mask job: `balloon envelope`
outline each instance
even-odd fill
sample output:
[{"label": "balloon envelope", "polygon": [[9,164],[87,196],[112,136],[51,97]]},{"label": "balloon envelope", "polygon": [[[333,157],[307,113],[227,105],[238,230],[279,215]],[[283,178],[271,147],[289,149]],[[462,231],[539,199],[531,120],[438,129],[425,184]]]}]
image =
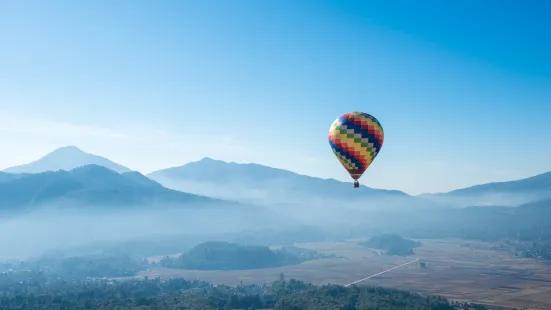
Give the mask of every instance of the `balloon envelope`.
[{"label": "balloon envelope", "polygon": [[333,151],[340,162],[349,173],[353,179],[358,180],[370,165],[378,154],[383,144],[384,138],[384,134],[382,126],[376,118],[368,114],[360,112],[350,112],[344,114],[336,119],[332,124],[329,130],[329,142]]}]

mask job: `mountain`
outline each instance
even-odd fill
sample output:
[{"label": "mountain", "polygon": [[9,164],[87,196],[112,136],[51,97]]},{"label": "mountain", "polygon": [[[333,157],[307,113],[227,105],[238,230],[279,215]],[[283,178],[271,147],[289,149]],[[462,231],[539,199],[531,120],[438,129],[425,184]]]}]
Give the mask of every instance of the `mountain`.
[{"label": "mountain", "polygon": [[292,254],[286,251],[279,250],[273,251],[268,246],[248,245],[243,245],[221,241],[209,241],[197,245],[185,253],[174,259],[169,257],[164,258],[160,263],[161,266],[170,268],[200,270],[245,270],[270,268],[298,264],[305,260],[300,257]]},{"label": "mountain", "polygon": [[64,170],[69,171],[76,168],[87,165],[97,165],[102,166],[119,173],[128,172],[131,170],[103,157],[87,153],[74,146],[65,146],[51,152],[39,159],[28,164],[12,167],[4,170],[4,172],[11,173],[39,173],[49,171],[53,171]]},{"label": "mountain", "polygon": [[[145,206],[184,206],[191,207],[200,204],[221,205],[237,205],[237,203],[227,202],[168,189],[159,184],[136,172],[118,173],[98,165],[87,165],[68,171],[62,170],[45,172],[36,174],[12,175],[11,179],[0,183],[0,210],[5,211],[24,210],[32,207],[45,205],[66,206],[86,206],[123,208]],[[1,173],[0,178],[9,174]]]},{"label": "mountain", "polygon": [[547,222],[551,215],[551,199],[545,199],[524,204],[515,209],[517,215],[525,215],[529,214],[534,216],[539,221]]},{"label": "mountain", "polygon": [[0,172],[0,183],[2,183],[9,182],[18,178],[22,176],[21,174],[15,174]]},{"label": "mountain", "polygon": [[[22,256],[37,255],[46,250],[85,244],[91,242],[100,242],[138,238],[150,235],[179,235],[185,238],[194,235],[230,234],[243,230],[278,229],[285,230],[288,226],[297,225],[295,220],[263,207],[247,205],[200,196],[169,189],[136,172],[118,173],[98,165],[87,165],[68,171],[62,170],[31,174],[0,174],[12,179],[0,183],[0,238],[0,253],[15,253]],[[8,234],[18,237],[9,239]]]},{"label": "mountain", "polygon": [[447,193],[431,194],[426,194],[419,196],[425,199],[458,206],[470,206],[474,205],[479,206],[516,206],[535,201],[551,198],[551,172],[541,174],[527,178],[518,180],[483,184],[456,190]]},{"label": "mountain", "polygon": [[414,254],[413,249],[420,246],[420,243],[412,240],[402,238],[401,236],[394,234],[384,234],[382,235],[375,236],[366,241],[360,243],[360,245],[371,248],[387,251],[387,254],[392,255],[401,255],[405,256]]},{"label": "mountain", "polygon": [[241,164],[205,158],[182,166],[162,170],[150,173],[148,177],[170,188],[207,196],[258,204],[284,204],[290,207],[297,204],[330,205],[337,207],[349,206],[353,202],[364,205],[372,203],[383,203],[399,202],[403,204],[413,204],[423,201],[399,191],[375,189],[364,186],[354,190],[352,184],[331,179],[323,179],[302,175],[289,171],[256,164]]},{"label": "mountain", "polygon": [[135,171],[131,171],[131,172],[122,173],[123,176],[127,178],[127,179],[137,183],[138,184],[149,187],[156,188],[161,189],[159,188],[164,188],[161,184],[152,180],[140,173]]}]

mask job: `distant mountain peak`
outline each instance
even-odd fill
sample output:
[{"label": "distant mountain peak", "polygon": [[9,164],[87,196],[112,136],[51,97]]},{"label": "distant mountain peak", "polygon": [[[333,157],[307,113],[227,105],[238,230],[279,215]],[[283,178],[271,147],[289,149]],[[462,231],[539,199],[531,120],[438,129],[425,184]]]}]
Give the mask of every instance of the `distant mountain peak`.
[{"label": "distant mountain peak", "polygon": [[215,159],[210,157],[205,157],[195,162],[198,163],[229,163],[222,160]]},{"label": "distant mountain peak", "polygon": [[82,166],[93,165],[102,166],[118,173],[121,173],[131,171],[128,168],[118,164],[106,158],[96,155],[88,153],[75,146],[71,145],[58,148],[38,159],[30,163],[6,169],[4,172],[13,173],[39,173],[49,171],[53,171],[64,170],[69,171]]},{"label": "distant mountain peak", "polygon": [[90,165],[85,165],[77,167],[69,171],[74,173],[83,172],[87,172],[85,173],[92,172],[111,173],[117,173],[114,171],[104,166],[96,164],[88,164]]},{"label": "distant mountain peak", "polygon": [[354,190],[350,183],[318,178],[286,170],[253,163],[245,163],[227,162],[206,157],[198,161],[191,162],[185,165],[161,170],[146,175],[166,187],[195,194],[248,203],[252,202],[260,204],[297,203],[313,204],[317,203],[332,204],[336,201],[362,201],[366,198],[366,203],[375,203],[375,198],[387,199],[409,199],[412,204],[416,202],[418,198],[413,198],[402,192],[374,189],[364,186]]},{"label": "distant mountain peak", "polygon": [[487,206],[491,205],[506,206],[516,206],[533,201],[537,201],[551,198],[551,172],[546,172],[537,175],[521,179],[506,181],[494,182],[476,185],[451,191],[445,193],[427,194],[419,195],[419,197],[432,200],[460,206],[482,205]]},{"label": "distant mountain peak", "polygon": [[239,207],[239,203],[227,202],[168,189],[138,172],[118,173],[104,166],[95,164],[89,164],[69,170],[48,171],[40,173],[20,174],[0,173],[0,212],[19,212],[30,208],[47,206],[89,208],[94,209],[99,208],[117,210],[122,208],[159,207],[186,207],[195,208],[200,203],[202,207],[210,205],[219,208],[229,206]]},{"label": "distant mountain peak", "polygon": [[65,146],[56,149],[52,151],[41,158],[60,156],[67,157],[76,157],[80,156],[93,155],[88,153],[75,146]]},{"label": "distant mountain peak", "polygon": [[220,161],[222,160],[217,160],[210,157],[204,157],[200,160],[198,161],[208,161],[206,162],[211,161]]},{"label": "distant mountain peak", "polygon": [[73,145],[69,145],[67,146],[59,147],[59,148],[53,151],[52,152],[52,153],[57,152],[69,151],[70,152],[80,152],[85,153],[81,149]]}]

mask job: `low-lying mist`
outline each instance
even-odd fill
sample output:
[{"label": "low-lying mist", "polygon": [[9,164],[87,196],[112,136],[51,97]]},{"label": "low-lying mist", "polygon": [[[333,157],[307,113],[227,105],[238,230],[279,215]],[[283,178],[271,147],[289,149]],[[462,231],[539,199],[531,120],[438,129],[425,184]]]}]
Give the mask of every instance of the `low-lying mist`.
[{"label": "low-lying mist", "polygon": [[451,238],[496,239],[538,233],[549,224],[541,209],[487,207],[473,208],[461,208],[415,207],[395,200],[387,202],[382,198],[364,204],[345,202],[271,204],[267,206],[241,205],[229,203],[218,207],[154,208],[111,207],[107,208],[73,207],[65,209],[50,207],[15,216],[5,217],[0,222],[0,258],[26,258],[40,255],[46,251],[106,242],[111,244],[155,236],[146,242],[138,241],[140,250],[149,255],[171,254],[169,251],[180,251],[178,239],[186,239],[187,245],[210,240],[238,240],[245,243],[259,243],[265,245],[284,245],[299,242],[314,242],[324,240],[343,240],[347,238],[365,238],[382,233],[395,233],[412,238]]},{"label": "low-lying mist", "polygon": [[269,240],[273,232],[289,233],[285,238],[286,242],[305,241],[301,228],[317,228],[331,231],[333,235],[338,236],[356,226],[381,227],[393,223],[405,221],[412,218],[405,213],[394,213],[389,210],[382,212],[368,207],[362,210],[343,205],[324,206],[312,204],[289,204],[273,205],[269,207],[232,205],[227,208],[147,208],[133,209],[128,207],[106,208],[75,207],[63,209],[52,207],[44,207],[34,211],[0,219],[0,258],[26,258],[40,255],[46,251],[104,242],[113,243],[153,236],[180,236],[193,238],[199,236],[221,236],[253,231],[258,237],[243,240],[261,240],[265,233]]},{"label": "low-lying mist", "polygon": [[310,186],[306,189],[300,184],[294,184],[284,180],[272,180],[265,182],[260,182],[256,186],[246,183],[233,182],[229,184],[223,184],[219,186],[210,182],[203,182],[179,180],[158,177],[154,179],[164,186],[171,189],[208,197],[212,197],[225,200],[238,201],[242,203],[273,207],[288,206],[300,206],[301,211],[329,212],[333,209],[367,209],[371,210],[380,209],[394,209],[398,211],[414,208],[426,208],[436,205],[430,201],[421,198],[394,194],[371,193],[366,195],[365,191],[352,189],[352,183],[343,192],[343,187],[348,185],[337,182],[335,186],[325,184],[321,180],[321,186]]},{"label": "low-lying mist", "polygon": [[430,194],[421,195],[421,197],[427,201],[439,203],[441,205],[453,207],[487,206],[516,207],[520,205],[532,202],[551,198],[551,191],[543,192],[527,192],[517,191],[512,193],[502,192],[495,192],[479,194],[450,194],[446,195]]},{"label": "low-lying mist", "polygon": [[292,225],[293,221],[269,211],[249,206],[236,209],[231,208],[201,209],[148,209],[130,210],[126,208],[120,208],[124,211],[94,211],[89,209],[81,210],[73,209],[43,208],[32,212],[11,217],[4,217],[0,222],[0,258],[21,258],[39,255],[45,251],[59,248],[76,246],[95,242],[112,241],[121,241],[153,235],[189,235],[234,233],[247,229],[260,229],[283,228],[287,225]]}]

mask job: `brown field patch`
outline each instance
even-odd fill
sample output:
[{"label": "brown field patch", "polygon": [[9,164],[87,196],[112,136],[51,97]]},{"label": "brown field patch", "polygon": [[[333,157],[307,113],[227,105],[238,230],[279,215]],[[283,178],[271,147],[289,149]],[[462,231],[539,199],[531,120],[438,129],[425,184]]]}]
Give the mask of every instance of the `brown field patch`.
[{"label": "brown field patch", "polygon": [[231,271],[200,271],[157,268],[141,272],[139,276],[159,277],[163,278],[178,277],[204,280],[218,284],[264,283],[276,280],[282,271],[287,279],[293,278],[311,282],[315,284],[347,284],[418,258],[427,264],[427,268],[420,268],[419,263],[413,263],[357,284],[360,285],[378,285],[408,290],[424,294],[438,294],[453,300],[476,302],[494,306],[522,308],[527,307],[544,307],[540,309],[551,309],[551,265],[545,262],[515,257],[508,253],[491,249],[492,244],[481,242],[468,242],[457,240],[420,240],[424,246],[415,249],[416,254],[411,257],[397,257],[380,255],[375,251],[350,243],[307,243],[294,245],[300,247],[336,255],[340,257],[306,262],[299,265],[255,270]]}]

